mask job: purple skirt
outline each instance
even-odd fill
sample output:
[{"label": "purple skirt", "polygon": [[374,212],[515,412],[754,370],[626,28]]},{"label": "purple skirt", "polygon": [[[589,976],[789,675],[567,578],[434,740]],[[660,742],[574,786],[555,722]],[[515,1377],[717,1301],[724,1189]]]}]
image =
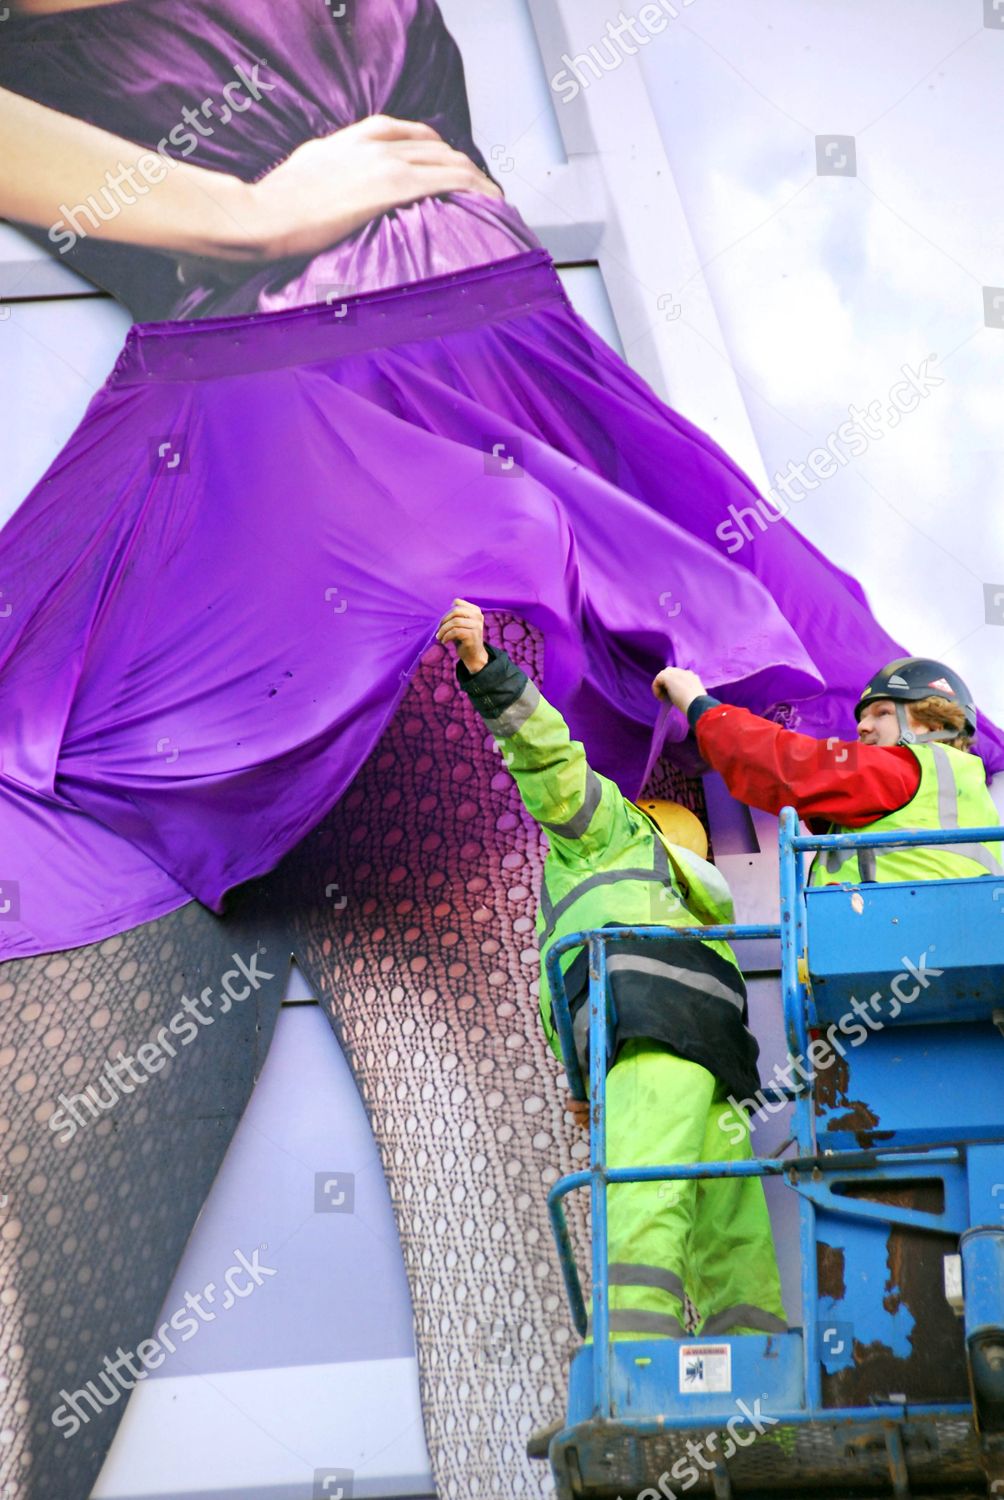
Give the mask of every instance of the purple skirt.
[{"label": "purple skirt", "polygon": [[[853,735],[852,707],[863,679],[902,649],[876,625],[859,588],[782,520],[730,557],[715,528],[757,495],[747,478],[710,439],[660,402],[572,311],[546,253],[533,250],[498,263],[336,303],[255,316],[134,326],[113,373],[58,458],[0,535],[0,715],[5,728],[0,769],[0,957],[25,956],[89,943],[177,908],[193,896],[219,912],[228,888],[271,869],[337,801],[382,734],[445,609],[457,595],[521,617],[544,632],[544,691],[562,708],[596,766],[636,794],[650,764],[658,715],[649,680],[666,661],[699,669],[711,691],[819,735]],[[430,789],[462,800],[463,786],[440,787],[442,725],[434,710],[408,728]],[[989,767],[1003,763],[1001,737],[990,727],[980,743]],[[674,713],[659,731],[679,744],[687,727]]]}]

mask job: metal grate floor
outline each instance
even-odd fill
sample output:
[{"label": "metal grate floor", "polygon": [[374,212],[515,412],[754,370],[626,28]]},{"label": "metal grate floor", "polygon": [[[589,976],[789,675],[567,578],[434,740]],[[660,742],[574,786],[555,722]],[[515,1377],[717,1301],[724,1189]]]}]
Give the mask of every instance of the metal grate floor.
[{"label": "metal grate floor", "polygon": [[989,1487],[980,1460],[980,1445],[969,1420],[951,1417],[896,1421],[875,1417],[874,1423],[793,1424],[773,1426],[725,1460],[727,1436],[720,1428],[668,1429],[645,1436],[625,1425],[586,1423],[560,1434],[551,1445],[550,1456],[560,1500],[632,1500],[642,1491],[671,1499],[678,1494],[713,1495],[718,1500],[766,1500],[778,1495],[824,1497],[828,1500],[884,1500],[898,1493],[894,1487],[885,1435],[898,1429],[903,1445],[911,1495],[951,1497],[956,1500],[985,1500]]}]

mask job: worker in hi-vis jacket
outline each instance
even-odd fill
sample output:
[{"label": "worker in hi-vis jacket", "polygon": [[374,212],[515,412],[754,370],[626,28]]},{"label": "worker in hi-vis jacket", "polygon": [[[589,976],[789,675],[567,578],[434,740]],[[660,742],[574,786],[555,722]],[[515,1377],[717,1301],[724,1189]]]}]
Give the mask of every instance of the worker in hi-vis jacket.
[{"label": "worker in hi-vis jacket", "polygon": [[[1001,821],[986,784],[986,767],[971,747],[978,723],[972,693],[952,667],[928,658],[900,658],[886,665],[866,683],[855,709],[859,741],[817,740],[709,696],[697,673],[669,666],[654,679],[653,692],[686,713],[704,761],[721,774],[732,796],[771,813],[791,804],[814,832],[885,832],[995,826]],[[972,843],[864,850],[832,850],[813,861],[810,884],[896,881],[1004,874],[1001,843]]]},{"label": "worker in hi-vis jacket", "polygon": [[[529,812],[548,834],[537,921],[541,957],[540,1010],[548,1043],[560,1057],[544,964],[551,943],[567,933],[611,925],[706,925],[733,920],[731,895],[717,870],[692,850],[669,840],[643,806],[660,812],[659,803],[635,804],[588,765],[582,743],[572,740],[563,718],[505,653],[484,644],[482,610],[459,598],[441,620],[436,639],[457,646],[457,678],[494,735]],[[609,945],[608,972],[618,1020],[607,1086],[607,1158],[612,1167],[750,1159],[748,1117],[728,1103],[728,1094],[747,1098],[758,1088],[757,1045],[748,1028],[745,984],[728,944],[696,938],[646,942],[620,940]],[[769,1216],[759,1177],[614,1184],[608,1190],[611,1337],[684,1336],[684,1292],[700,1311],[702,1335],[783,1331],[787,1328]],[[575,1020],[576,1048],[584,1062],[588,1026],[588,960],[584,947],[560,959]]]}]

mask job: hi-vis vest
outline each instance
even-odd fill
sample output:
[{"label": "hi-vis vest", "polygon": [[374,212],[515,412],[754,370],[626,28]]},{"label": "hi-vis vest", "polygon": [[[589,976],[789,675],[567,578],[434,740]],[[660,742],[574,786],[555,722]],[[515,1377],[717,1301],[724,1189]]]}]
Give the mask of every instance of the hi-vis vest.
[{"label": "hi-vis vest", "polygon": [[[867,832],[908,831],[993,826],[1000,822],[997,810],[986,786],[984,765],[977,755],[938,743],[908,745],[920,764],[921,780],[914,798],[901,808],[868,824]],[[897,849],[829,850],[816,855],[810,874],[809,885],[939,879],[1004,874],[1000,844],[964,843],[953,845],[916,846]],[[830,833],[846,833],[866,831],[833,825]]]},{"label": "hi-vis vest", "polygon": [[[598,798],[594,810],[607,819],[611,837],[604,852],[602,868],[584,874],[581,862],[564,857],[565,852],[553,837],[543,870],[537,920],[537,935],[541,958],[540,1009],[545,1032],[552,1050],[560,1057],[560,1047],[554,1027],[545,958],[554,940],[571,932],[602,928],[606,924],[684,927],[731,923],[734,919],[733,901],[727,883],[715,867],[686,848],[669,843],[645,815],[624,799],[614,784],[588,770],[586,779],[607,790],[605,809]],[[738,963],[730,946],[724,941],[706,940],[706,945],[738,969]],[[564,973],[575,959],[575,950],[568,951],[558,962]],[[620,961],[611,957],[607,968]]]}]

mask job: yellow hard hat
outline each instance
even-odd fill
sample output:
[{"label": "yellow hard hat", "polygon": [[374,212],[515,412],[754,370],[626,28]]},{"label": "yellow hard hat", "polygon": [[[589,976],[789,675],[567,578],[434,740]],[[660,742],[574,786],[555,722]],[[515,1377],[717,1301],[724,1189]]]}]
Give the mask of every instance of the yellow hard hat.
[{"label": "yellow hard hat", "polygon": [[678,802],[655,798],[641,798],[636,801],[636,805],[651,818],[667,840],[690,850],[704,860],[708,854],[708,841],[705,828],[693,811]]}]

